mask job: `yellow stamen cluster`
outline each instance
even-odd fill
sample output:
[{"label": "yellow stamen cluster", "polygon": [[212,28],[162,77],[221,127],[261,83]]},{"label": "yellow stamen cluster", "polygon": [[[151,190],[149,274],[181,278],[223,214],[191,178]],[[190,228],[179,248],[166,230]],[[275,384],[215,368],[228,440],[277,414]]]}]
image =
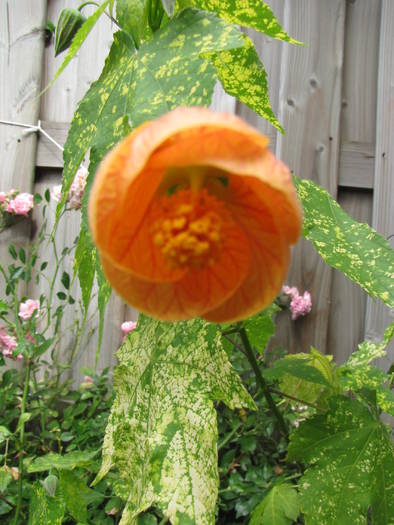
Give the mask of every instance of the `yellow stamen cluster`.
[{"label": "yellow stamen cluster", "polygon": [[156,203],[155,220],[152,227],[153,242],[161,251],[172,267],[191,267],[200,268],[213,263],[219,255],[221,246],[221,228],[226,212],[222,203],[204,189],[197,192],[190,190],[180,190],[168,197],[161,197]]}]

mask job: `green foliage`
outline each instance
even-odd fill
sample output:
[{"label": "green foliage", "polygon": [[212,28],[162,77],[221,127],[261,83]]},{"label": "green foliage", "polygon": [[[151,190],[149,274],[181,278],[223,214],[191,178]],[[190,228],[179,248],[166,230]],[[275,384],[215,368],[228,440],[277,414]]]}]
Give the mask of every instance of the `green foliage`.
[{"label": "green foliage", "polygon": [[260,0],[190,0],[187,3],[205,10],[216,12],[220,16],[232,23],[252,28],[264,33],[273,38],[296,44],[300,43],[289,37],[280,25],[268,4]]},{"label": "green foliage", "polygon": [[199,320],[180,323],[161,323],[141,315],[137,326],[118,352],[119,364],[115,373],[116,397],[111,413],[104,442],[102,468],[96,480],[100,480],[115,464],[123,481],[123,486],[117,491],[127,502],[122,524],[133,523],[138,514],[154,504],[174,523],[212,524],[214,519],[218,479],[216,448],[217,430],[213,400],[221,400],[231,407],[255,406],[229,362],[220,342],[220,334],[216,326]]},{"label": "green foliage", "polygon": [[348,360],[340,369],[342,373],[341,382],[345,390],[351,390],[356,393],[362,391],[369,390],[372,394],[375,392],[377,404],[384,411],[394,416],[394,393],[386,383],[392,380],[393,374],[390,375],[386,374],[380,369],[370,364],[373,360],[386,355],[386,347],[394,336],[394,322],[386,330],[384,335],[383,342],[379,343],[367,340],[359,345],[359,350],[353,353]]},{"label": "green foliage", "polygon": [[304,210],[304,236],[313,242],[315,248],[318,252],[329,265],[341,271],[351,279],[357,283],[373,297],[378,297],[390,307],[394,308],[394,252],[389,243],[369,226],[353,220],[325,190],[309,180],[304,180],[294,177],[298,194]]},{"label": "green foliage", "polygon": [[291,525],[297,518],[300,511],[299,498],[294,486],[288,483],[274,485],[274,486],[255,509],[252,514],[249,525]]},{"label": "green foliage", "polygon": [[142,45],[137,54],[129,95],[131,105],[129,115],[134,126],[155,118],[179,106],[209,106],[216,78],[215,70],[203,56],[208,53],[217,52],[242,46],[243,42],[242,34],[235,28],[212,13],[206,13],[192,9],[186,9],[169,21],[167,25],[156,32],[153,38]]},{"label": "green foliage", "polygon": [[135,46],[138,48],[142,39],[147,31],[146,22],[146,17],[145,0],[117,0],[116,5],[116,17],[118,22],[122,29],[132,35]]},{"label": "green foliage", "polygon": [[33,493],[30,505],[28,525],[40,525],[44,524],[51,525],[60,525],[62,524],[65,511],[65,506],[58,500],[48,495],[44,487],[38,482],[33,485]]},{"label": "green foliage", "polygon": [[45,456],[40,457],[32,461],[29,465],[28,470],[30,473],[50,470],[51,468],[55,468],[59,470],[72,470],[78,467],[85,467],[90,465],[94,456],[97,455],[97,451],[89,452],[73,451],[64,456],[59,454],[51,453]]},{"label": "green foliage", "polygon": [[215,67],[220,81],[225,91],[247,105],[258,114],[262,116],[281,132],[285,132],[273,113],[268,96],[268,90],[267,75],[251,40],[245,36],[243,46],[219,53],[211,54],[210,59]]},{"label": "green foliage", "polygon": [[273,302],[269,307],[254,316],[243,321],[243,325],[247,334],[249,340],[252,346],[262,355],[270,339],[275,334],[275,315],[281,309]]},{"label": "green foliage", "polygon": [[[393,451],[389,434],[383,424],[360,402],[344,397],[334,397],[329,400],[329,410],[323,415],[318,415],[309,420],[302,422],[297,430],[292,434],[288,452],[289,459],[303,462],[309,467],[299,482],[301,497],[301,506],[306,518],[306,525],[332,525],[365,524],[368,508],[376,497],[376,483],[387,489],[387,493],[382,493],[381,498],[390,498],[389,494],[391,489],[387,481],[390,474],[389,470],[393,460]],[[386,513],[381,508],[377,513]]]}]

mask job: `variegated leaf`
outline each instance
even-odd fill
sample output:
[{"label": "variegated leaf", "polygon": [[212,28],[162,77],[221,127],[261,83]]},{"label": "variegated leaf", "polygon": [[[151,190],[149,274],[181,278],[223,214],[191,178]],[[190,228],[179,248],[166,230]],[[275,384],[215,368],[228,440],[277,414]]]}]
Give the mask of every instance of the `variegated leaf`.
[{"label": "variegated leaf", "polygon": [[313,242],[315,248],[325,261],[331,266],[341,271],[351,279],[357,283],[373,297],[378,297],[390,307],[394,308],[394,251],[388,242],[368,225],[358,222],[351,218],[325,190],[309,180],[304,180],[294,177],[298,195],[303,206],[304,214],[304,236]]},{"label": "variegated leaf", "polygon": [[[376,493],[375,488],[377,484],[389,489],[385,480],[388,476],[393,460],[393,450],[390,437],[385,427],[379,420],[374,418],[366,407],[358,401],[344,397],[330,398],[328,412],[303,422],[292,435],[288,451],[289,459],[301,461],[309,467],[298,483],[301,494],[301,508],[305,515],[305,525],[365,525],[368,509]],[[386,494],[381,497],[390,497],[390,489]]]},{"label": "variegated leaf", "polygon": [[193,9],[186,9],[170,20],[168,24],[155,33],[153,38],[141,46],[137,55],[135,70],[130,95],[131,108],[130,112],[132,123],[134,127],[144,122],[155,118],[179,106],[209,106],[217,76],[214,68],[203,56],[208,53],[226,50],[244,45],[242,34],[234,27],[211,13],[206,13]]},{"label": "variegated leaf", "polygon": [[217,457],[217,425],[213,400],[221,400],[231,407],[254,407],[254,403],[242,385],[241,380],[231,366],[221,344],[221,335],[217,326],[198,320],[171,324],[155,321],[141,315],[137,326],[118,352],[119,364],[115,372],[116,397],[109,420],[103,448],[103,462],[98,480],[114,465],[118,469],[123,482],[118,487],[118,492],[127,502],[122,524],[132,524],[139,513],[152,505],[159,506],[173,524],[193,523],[199,525],[213,525],[218,484]]},{"label": "variegated leaf", "polygon": [[[296,44],[301,43],[296,40],[292,39],[282,28],[268,4],[260,0],[185,0],[187,5],[193,5],[202,9],[215,12],[222,17],[230,22],[244,26],[253,28],[268,35],[273,38]],[[179,1],[182,5],[182,0]]]},{"label": "variegated leaf", "polygon": [[389,386],[385,385],[391,378],[380,369],[370,364],[373,360],[386,356],[386,347],[394,336],[394,322],[385,330],[384,338],[380,343],[366,340],[359,345],[359,350],[353,353],[348,360],[340,369],[342,373],[342,384],[346,390],[352,390],[356,392],[363,389],[367,389],[376,390],[376,399],[378,404],[382,410],[394,416],[394,394]]},{"label": "variegated leaf", "polygon": [[267,120],[280,131],[284,133],[283,129],[272,110],[269,99],[268,90],[267,75],[258,55],[251,40],[245,36],[243,46],[218,53],[212,54],[210,59],[216,69],[219,78],[226,92],[235,97]]}]

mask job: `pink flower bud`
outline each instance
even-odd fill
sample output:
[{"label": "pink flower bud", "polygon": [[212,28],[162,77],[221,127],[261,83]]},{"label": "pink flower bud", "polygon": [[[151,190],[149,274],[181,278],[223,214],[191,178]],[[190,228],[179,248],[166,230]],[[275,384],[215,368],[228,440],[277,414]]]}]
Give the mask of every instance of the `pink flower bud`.
[{"label": "pink flower bud", "polygon": [[122,331],[124,336],[125,336],[137,327],[137,323],[133,321],[127,321],[122,323],[121,328]]},{"label": "pink flower bud", "polygon": [[73,181],[71,185],[69,194],[70,204],[73,209],[77,209],[81,208],[82,204],[82,200],[83,194],[86,184],[88,174],[88,170],[85,167],[81,166],[78,170]]},{"label": "pink flower bud", "polygon": [[38,300],[28,299],[25,303],[20,303],[19,308],[19,314],[18,314],[23,320],[27,320],[31,318],[34,312],[36,312],[35,316],[37,317],[39,314],[39,310],[40,304]]},{"label": "pink flower bud", "polygon": [[89,383],[93,383],[93,378],[91,376],[87,375],[85,375],[83,379],[83,382]]}]

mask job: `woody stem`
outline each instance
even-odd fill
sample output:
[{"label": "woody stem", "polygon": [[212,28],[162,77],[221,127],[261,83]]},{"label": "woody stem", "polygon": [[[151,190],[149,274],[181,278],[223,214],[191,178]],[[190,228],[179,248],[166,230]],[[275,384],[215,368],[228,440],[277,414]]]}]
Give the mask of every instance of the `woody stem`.
[{"label": "woody stem", "polygon": [[269,388],[264,379],[261,372],[259,367],[253,350],[244,327],[239,328],[239,334],[245,350],[247,358],[255,374],[256,380],[264,395],[268,405],[270,409],[275,416],[277,420],[279,426],[282,433],[287,439],[288,435],[288,432],[286,424],[281,413],[277,407],[271,395]]}]

